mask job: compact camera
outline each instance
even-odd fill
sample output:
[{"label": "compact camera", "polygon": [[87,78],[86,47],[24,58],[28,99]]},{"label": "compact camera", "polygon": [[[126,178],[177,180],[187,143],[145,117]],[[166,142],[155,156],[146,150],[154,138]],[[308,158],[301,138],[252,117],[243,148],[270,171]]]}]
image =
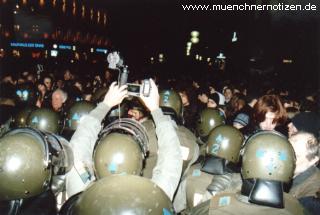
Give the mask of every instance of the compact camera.
[{"label": "compact camera", "polygon": [[119,86],[121,86],[127,84],[128,95],[139,97],[142,95],[146,97],[150,96],[151,85],[149,80],[147,79],[143,80],[141,85],[137,84],[127,83],[129,71],[127,66],[123,64],[123,60],[120,57],[118,52],[113,52],[108,55],[107,59],[109,64],[109,68],[114,69],[118,69],[119,71],[119,76],[118,80]]},{"label": "compact camera", "polygon": [[143,80],[141,85],[139,84],[135,84],[127,83],[128,89],[127,87],[128,93],[128,95],[139,97],[142,95],[146,97],[148,97],[150,95],[151,85],[149,80],[148,79],[144,79],[146,80]]}]

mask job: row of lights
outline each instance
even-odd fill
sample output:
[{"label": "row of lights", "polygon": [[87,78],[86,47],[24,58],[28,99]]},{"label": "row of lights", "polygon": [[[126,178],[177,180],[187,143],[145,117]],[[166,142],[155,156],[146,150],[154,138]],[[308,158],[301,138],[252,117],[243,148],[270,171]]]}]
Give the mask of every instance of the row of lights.
[{"label": "row of lights", "polygon": [[191,35],[190,41],[187,42],[186,53],[187,56],[190,56],[190,52],[192,47],[192,44],[196,44],[199,43],[200,39],[199,41],[199,37],[200,33],[197,31],[193,31],[192,30]]},{"label": "row of lights", "polygon": [[[96,16],[97,22],[99,25],[102,21],[105,27],[107,23],[107,15],[99,10],[96,11]],[[74,16],[78,15],[76,14],[77,10],[77,4],[75,0],[73,0],[72,5],[72,15]],[[81,8],[81,17],[84,18],[86,17],[86,13],[87,11],[85,5],[82,5]],[[61,9],[63,13],[66,13],[67,8],[66,5],[67,4],[66,0],[63,0]],[[92,7],[89,11],[88,9],[88,14],[90,14],[90,20],[93,20],[95,12],[93,8]],[[16,4],[15,7],[16,8],[13,12],[14,14],[18,14],[18,11],[20,8],[19,4]],[[45,0],[39,0],[39,5],[40,7],[44,7],[45,3]],[[52,3],[53,8],[57,7],[56,6],[56,0],[53,0]],[[27,0],[23,0],[21,4],[25,5],[29,2]],[[2,0],[2,3],[6,3],[7,2],[6,0]],[[31,9],[32,13],[34,10],[34,9],[32,6]],[[1,0],[0,2],[1,4]]]}]

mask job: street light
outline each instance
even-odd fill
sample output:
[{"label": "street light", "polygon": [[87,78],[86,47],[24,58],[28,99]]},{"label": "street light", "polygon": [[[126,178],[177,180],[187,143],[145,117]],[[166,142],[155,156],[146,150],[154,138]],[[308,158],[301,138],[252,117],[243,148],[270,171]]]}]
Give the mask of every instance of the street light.
[{"label": "street light", "polygon": [[192,36],[191,41],[193,44],[197,44],[199,42],[199,38],[195,37],[193,37]]},{"label": "street light", "polygon": [[197,37],[201,34],[197,31],[192,31],[191,33],[191,37]]}]

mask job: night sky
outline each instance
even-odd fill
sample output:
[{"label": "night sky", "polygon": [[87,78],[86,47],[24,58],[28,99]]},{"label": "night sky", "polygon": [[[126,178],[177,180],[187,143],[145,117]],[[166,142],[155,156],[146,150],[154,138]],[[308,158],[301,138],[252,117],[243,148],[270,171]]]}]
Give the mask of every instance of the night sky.
[{"label": "night sky", "polygon": [[[288,12],[266,12],[244,11],[237,12],[229,11],[212,12],[196,11],[186,11],[182,9],[181,3],[186,2],[194,4],[201,1],[152,1],[148,0],[136,1],[126,1],[122,0],[96,3],[109,11],[110,19],[108,32],[114,48],[123,54],[127,63],[134,68],[140,69],[151,56],[157,58],[159,53],[164,53],[168,64],[172,66],[172,71],[180,74],[186,59],[186,44],[189,40],[191,30],[198,30],[200,34],[200,42],[194,47],[193,51],[208,57],[214,58],[221,50],[233,63],[234,69],[240,72],[249,68],[248,62],[251,57],[259,60],[257,67],[264,70],[277,64],[284,59],[292,59],[295,63],[290,67],[278,69],[283,76],[290,78],[293,73],[305,77],[307,73],[315,83],[319,83],[319,31],[319,15],[320,5],[316,0],[296,1],[302,4],[312,3],[318,5],[318,11],[312,12],[308,11]],[[238,43],[231,43],[232,34],[236,30],[238,38]],[[250,2],[238,0],[228,0],[228,4]],[[226,1],[212,1],[205,3],[225,3]],[[282,2],[295,2],[287,0]]]}]

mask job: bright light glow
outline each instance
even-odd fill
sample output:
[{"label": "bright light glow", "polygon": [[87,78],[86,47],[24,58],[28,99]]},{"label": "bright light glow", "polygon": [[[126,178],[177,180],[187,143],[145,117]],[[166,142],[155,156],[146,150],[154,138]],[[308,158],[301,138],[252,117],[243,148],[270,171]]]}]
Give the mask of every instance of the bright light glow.
[{"label": "bright light glow", "polygon": [[47,126],[47,124],[46,120],[40,120],[39,125],[40,128],[43,128]]},{"label": "bright light glow", "polygon": [[236,42],[238,40],[237,36],[237,32],[233,32],[233,35],[232,42]]},{"label": "bright light glow", "polygon": [[159,55],[159,58],[163,58],[164,56],[161,52]]},{"label": "bright light glow", "polygon": [[76,50],[76,46],[72,46],[72,50],[75,51]]},{"label": "bright light glow", "polygon": [[188,56],[190,56],[190,53],[188,52],[185,54]]},{"label": "bright light glow", "polygon": [[288,64],[294,63],[293,62],[293,60],[289,59],[283,59],[283,63]]},{"label": "bright light glow", "polygon": [[196,37],[197,37],[201,34],[197,31],[192,31],[191,34],[191,36],[195,38]]},{"label": "bright light glow", "polygon": [[191,48],[192,44],[191,42],[188,42],[187,45],[188,48]]},{"label": "bright light glow", "polygon": [[58,53],[58,51],[56,50],[51,50],[50,55],[53,57],[57,57]]},{"label": "bright light glow", "polygon": [[195,37],[193,37],[192,39],[191,37],[191,42],[195,44],[199,42],[199,38]]},{"label": "bright light glow", "polygon": [[202,56],[199,56],[199,61],[202,61]]},{"label": "bright light glow", "polygon": [[124,159],[124,158],[123,154],[119,153],[118,153],[114,155],[112,161],[112,163],[121,164],[123,163]]},{"label": "bright light glow", "polygon": [[197,60],[199,59],[199,55],[197,53],[195,57]]},{"label": "bright light glow", "polygon": [[207,62],[210,62],[211,60],[211,58],[207,58]]},{"label": "bright light glow", "polygon": [[152,61],[155,59],[152,57],[149,59]]},{"label": "bright light glow", "polygon": [[19,5],[17,4],[16,3],[16,8],[19,9]]},{"label": "bright light glow", "polygon": [[56,49],[57,49],[58,45],[57,47],[57,44],[53,44],[53,48]]},{"label": "bright light glow", "polygon": [[9,172],[13,172],[17,170],[21,165],[21,161],[20,159],[16,157],[12,157],[12,159],[11,157],[7,163],[6,168],[7,168]]},{"label": "bright light glow", "polygon": [[94,51],[93,47],[92,49],[91,47],[90,52],[93,53]]},{"label": "bright light glow", "polygon": [[223,53],[219,53],[219,55],[215,58],[220,59],[226,59],[226,58]]}]

